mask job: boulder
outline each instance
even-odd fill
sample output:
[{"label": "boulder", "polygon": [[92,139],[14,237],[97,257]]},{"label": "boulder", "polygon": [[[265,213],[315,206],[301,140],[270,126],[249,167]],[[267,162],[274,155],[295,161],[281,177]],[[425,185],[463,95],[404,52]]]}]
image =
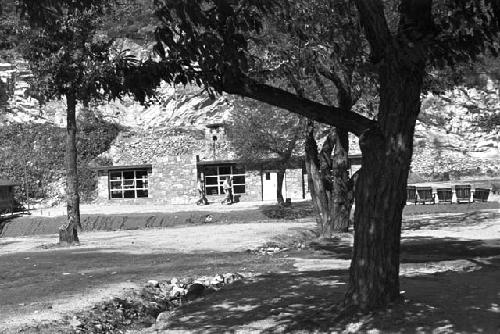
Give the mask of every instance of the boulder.
[{"label": "boulder", "polygon": [[205,290],[205,286],[202,284],[198,283],[194,283],[190,285],[187,291],[186,297],[189,299],[193,299],[201,297]]}]

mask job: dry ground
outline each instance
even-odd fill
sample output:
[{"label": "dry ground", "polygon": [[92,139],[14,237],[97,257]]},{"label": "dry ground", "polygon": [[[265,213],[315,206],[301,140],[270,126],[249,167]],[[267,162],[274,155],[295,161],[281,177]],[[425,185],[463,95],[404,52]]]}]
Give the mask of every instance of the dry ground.
[{"label": "dry ground", "polygon": [[[287,252],[271,256],[249,254],[244,250],[256,247],[280,235],[300,235],[303,230],[314,226],[313,220],[273,223],[219,224],[144,230],[81,233],[82,246],[65,249],[54,248],[55,235],[0,239],[0,332],[16,332],[25,324],[53,320],[139,286],[149,279],[207,275],[223,272],[259,272],[263,275],[227,286],[219,292],[184,306],[175,313],[169,328],[191,332],[204,331],[217,333],[227,330],[270,332],[298,330],[312,330],[327,331],[337,329],[349,332],[367,330],[387,332],[500,333],[500,210],[491,209],[464,213],[411,215],[404,223],[402,256],[402,288],[406,301],[401,305],[397,305],[389,312],[342,321],[335,326],[333,320],[338,311],[332,306],[341,301],[346,287],[352,239],[347,235],[338,240],[313,244],[308,250]],[[25,332],[32,333],[33,327]]]},{"label": "dry ground", "polygon": [[81,233],[81,246],[62,249],[55,247],[56,235],[0,239],[0,330],[29,320],[57,319],[60,313],[87,307],[97,301],[120,292],[125,288],[132,288],[150,279],[168,279],[174,277],[204,275],[235,271],[271,270],[289,267],[285,261],[277,261],[271,258],[267,259],[247,253],[247,249],[257,247],[275,236],[291,233],[297,233],[297,229],[313,227],[313,223],[244,224],[211,225],[135,231],[91,232]]}]

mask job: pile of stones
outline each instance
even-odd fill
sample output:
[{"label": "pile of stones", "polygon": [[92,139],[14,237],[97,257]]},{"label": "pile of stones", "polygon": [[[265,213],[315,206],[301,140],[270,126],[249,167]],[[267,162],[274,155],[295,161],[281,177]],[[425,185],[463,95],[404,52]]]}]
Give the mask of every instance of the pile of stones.
[{"label": "pile of stones", "polygon": [[[281,245],[274,243],[270,243],[261,247],[254,249],[248,249],[247,252],[250,253],[262,255],[274,255],[292,250],[299,250],[297,251],[304,250],[307,246],[305,241],[298,240],[286,245]],[[284,256],[285,257],[289,256],[286,253]]]},{"label": "pile of stones", "polygon": [[96,305],[90,310],[66,319],[69,324],[72,333],[124,333],[130,330],[138,330],[151,327],[155,329],[165,328],[175,309],[183,304],[218,290],[223,286],[248,276],[243,274],[235,273],[228,273],[212,276],[205,276],[194,279],[190,278],[179,279],[175,278],[165,281],[149,280],[141,291],[134,291],[128,297],[116,298]]}]

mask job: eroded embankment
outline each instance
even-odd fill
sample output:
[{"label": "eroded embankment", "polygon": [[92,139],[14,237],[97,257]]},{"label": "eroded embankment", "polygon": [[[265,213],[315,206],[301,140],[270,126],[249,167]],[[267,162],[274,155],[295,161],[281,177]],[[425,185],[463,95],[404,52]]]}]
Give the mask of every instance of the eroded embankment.
[{"label": "eroded embankment", "polygon": [[[257,221],[266,222],[277,221],[267,217],[258,210],[252,210],[251,213],[247,211],[221,212],[220,213],[207,211],[162,213],[149,213],[141,214],[137,213],[121,214],[85,214],[81,216],[82,228],[86,231],[101,231],[130,230],[148,228],[155,228],[212,223],[240,223]],[[58,229],[66,220],[66,216],[51,217],[27,216],[12,218],[4,222],[3,227],[0,231],[0,237],[12,237],[32,235],[51,234],[58,233]]]}]

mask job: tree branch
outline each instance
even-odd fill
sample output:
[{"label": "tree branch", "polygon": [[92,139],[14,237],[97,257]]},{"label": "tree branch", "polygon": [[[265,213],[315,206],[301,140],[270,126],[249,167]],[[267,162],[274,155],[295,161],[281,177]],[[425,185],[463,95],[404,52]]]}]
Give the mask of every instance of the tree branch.
[{"label": "tree branch", "polygon": [[383,3],[379,0],[355,0],[360,16],[361,23],[365,31],[371,50],[371,59],[373,63],[378,63],[384,56],[386,47],[392,43],[392,37],[385,17]]},{"label": "tree branch", "polygon": [[306,117],[315,121],[335,126],[350,132],[358,136],[364,132],[376,126],[376,122],[354,112],[341,112],[339,108],[318,103],[298,96],[281,89],[257,82],[249,78],[239,76],[236,78],[228,76],[223,79],[222,88],[225,92],[250,98],[275,106]]}]

